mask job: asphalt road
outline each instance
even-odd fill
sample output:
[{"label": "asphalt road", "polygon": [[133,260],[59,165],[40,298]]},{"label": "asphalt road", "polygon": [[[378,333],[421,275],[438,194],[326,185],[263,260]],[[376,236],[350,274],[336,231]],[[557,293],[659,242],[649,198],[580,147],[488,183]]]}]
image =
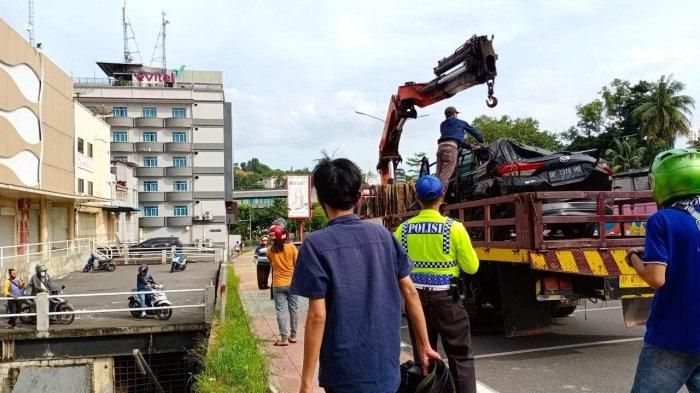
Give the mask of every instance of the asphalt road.
[{"label": "asphalt road", "polygon": [[[644,327],[626,327],[622,318],[620,303],[616,301],[596,304],[587,303],[586,309],[581,305],[571,316],[555,320],[551,333],[539,336],[508,338],[498,335],[473,336],[473,343],[477,359],[476,364],[477,379],[481,384],[479,392],[521,393],[526,392],[594,392],[615,393],[630,392],[638,357],[643,343]],[[404,343],[411,343],[406,328],[402,330]]]},{"label": "asphalt road", "polygon": [[[142,319],[133,318],[129,312],[86,314],[78,314],[71,325],[63,326],[52,323],[51,330],[114,327],[149,326],[171,324],[199,323],[204,321],[204,308],[174,309],[172,317],[166,321],[159,320],[154,316],[148,316]],[[113,292],[128,292],[135,288],[137,271],[137,266],[130,265],[126,266],[118,266],[114,272],[92,271],[87,273],[76,272],[59,279],[54,279],[55,282],[66,286],[64,293],[69,294],[102,293]],[[219,266],[212,258],[211,262],[190,263],[184,272],[169,273],[170,265],[149,265],[149,272],[156,281],[164,285],[166,290],[204,288],[215,280]],[[112,296],[77,297],[67,299],[76,310],[90,310],[128,308],[128,295],[111,295]],[[204,303],[204,292],[171,293],[167,295],[173,306]],[[35,326],[18,324],[18,329],[33,330]]]}]

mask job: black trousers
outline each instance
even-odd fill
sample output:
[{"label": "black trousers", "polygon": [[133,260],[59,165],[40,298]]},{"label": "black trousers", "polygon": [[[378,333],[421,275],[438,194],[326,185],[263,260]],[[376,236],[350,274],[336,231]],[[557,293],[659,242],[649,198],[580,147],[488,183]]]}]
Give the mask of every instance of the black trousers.
[{"label": "black trousers", "polygon": [[[8,300],[7,303],[7,310],[9,314],[16,314],[20,313],[21,309],[21,300]],[[8,318],[8,324],[12,326],[16,326],[16,317],[12,317]]]},{"label": "black trousers", "polygon": [[[418,290],[426,322],[429,341],[432,348],[437,350],[437,342],[439,336],[448,359],[448,364],[455,386],[457,393],[476,393],[476,382],[474,361],[471,340],[469,317],[462,302],[455,302],[449,290],[437,291]],[[407,313],[409,331],[413,348],[415,363],[421,363],[418,354],[413,327]]]},{"label": "black trousers", "polygon": [[259,289],[265,289],[269,288],[268,282],[270,273],[271,266],[269,265],[257,265],[257,280]]}]

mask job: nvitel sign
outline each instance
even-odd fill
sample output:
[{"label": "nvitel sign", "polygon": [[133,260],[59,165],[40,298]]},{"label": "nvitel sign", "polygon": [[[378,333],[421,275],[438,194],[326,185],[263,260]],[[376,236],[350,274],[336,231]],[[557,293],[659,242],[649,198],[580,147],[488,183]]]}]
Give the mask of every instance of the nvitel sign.
[{"label": "nvitel sign", "polygon": [[310,196],[310,181],[309,176],[288,176],[287,181],[288,218],[302,219],[306,219],[310,218],[311,209]]}]

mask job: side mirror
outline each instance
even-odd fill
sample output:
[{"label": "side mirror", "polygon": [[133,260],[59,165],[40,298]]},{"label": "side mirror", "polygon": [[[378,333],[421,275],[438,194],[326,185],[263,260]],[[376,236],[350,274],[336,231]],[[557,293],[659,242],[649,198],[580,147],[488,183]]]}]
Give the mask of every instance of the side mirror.
[{"label": "side mirror", "polygon": [[65,289],[65,285],[62,285],[61,288],[61,290]]}]

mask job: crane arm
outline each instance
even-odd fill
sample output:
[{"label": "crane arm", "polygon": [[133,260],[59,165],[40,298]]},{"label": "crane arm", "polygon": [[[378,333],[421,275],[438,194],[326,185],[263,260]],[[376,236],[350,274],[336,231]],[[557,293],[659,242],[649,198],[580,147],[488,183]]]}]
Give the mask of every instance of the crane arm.
[{"label": "crane arm", "polygon": [[478,36],[474,35],[461,46],[451,55],[439,61],[434,69],[435,79],[425,83],[408,82],[398,88],[398,92],[392,96],[388,107],[385,124],[379,147],[379,161],[377,167],[383,184],[391,183],[393,176],[393,170],[396,166],[402,160],[398,150],[401,134],[406,120],[417,118],[417,112],[416,107],[422,108],[451,97],[464,90],[477,85],[487,83],[489,90],[487,104],[490,108],[496,106],[497,100],[493,95],[493,80],[497,74],[496,69],[497,55],[494,51],[491,39],[485,36]]}]

